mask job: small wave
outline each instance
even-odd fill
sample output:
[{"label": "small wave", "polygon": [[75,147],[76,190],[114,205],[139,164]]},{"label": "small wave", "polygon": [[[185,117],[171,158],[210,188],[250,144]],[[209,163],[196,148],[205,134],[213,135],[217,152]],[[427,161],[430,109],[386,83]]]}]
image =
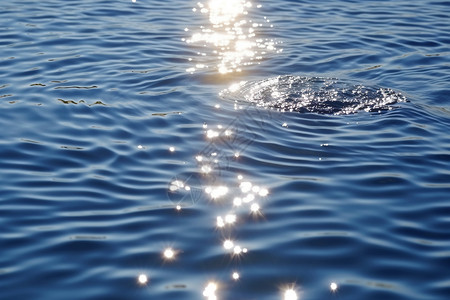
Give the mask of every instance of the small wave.
[{"label": "small wave", "polygon": [[310,77],[305,77],[287,75],[256,81],[243,82],[233,85],[220,93],[222,98],[242,102],[252,103],[261,107],[275,108],[284,111],[311,112],[312,113],[341,115],[357,113],[359,111],[375,112],[392,109],[394,104],[401,102],[407,102],[407,98],[400,93],[388,88],[367,87],[342,80],[332,78]]}]

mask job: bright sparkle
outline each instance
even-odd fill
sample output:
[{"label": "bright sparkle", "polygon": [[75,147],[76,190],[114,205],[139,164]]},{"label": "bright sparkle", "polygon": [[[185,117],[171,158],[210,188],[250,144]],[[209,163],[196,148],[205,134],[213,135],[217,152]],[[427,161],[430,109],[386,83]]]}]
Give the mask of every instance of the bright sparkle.
[{"label": "bright sparkle", "polygon": [[215,131],[211,129],[209,129],[206,133],[207,137],[211,139],[219,136],[219,132]]},{"label": "bright sparkle", "polygon": [[259,196],[263,197],[267,196],[269,192],[266,188],[263,188],[259,190]]},{"label": "bright sparkle", "polygon": [[242,204],[242,199],[238,197],[235,197],[233,201],[233,205],[236,206],[241,206]]},{"label": "bright sparkle", "polygon": [[285,291],[284,296],[284,300],[296,300],[298,299],[297,294],[294,289],[289,289]]},{"label": "bright sparkle", "polygon": [[242,199],[244,203],[248,203],[251,202],[255,200],[255,198],[254,194],[249,194]]},{"label": "bright sparkle", "polygon": [[238,280],[240,278],[240,274],[237,272],[233,272],[232,277],[234,280]]},{"label": "bright sparkle", "polygon": [[228,187],[224,186],[219,186],[215,187],[207,187],[204,191],[208,194],[210,194],[211,198],[216,199],[225,196],[228,192]]},{"label": "bright sparkle", "polygon": [[213,170],[212,169],[209,165],[203,165],[201,168],[202,173],[208,174],[209,173]]},{"label": "bright sparkle", "polygon": [[172,248],[169,248],[165,249],[163,254],[165,258],[170,260],[174,258],[175,257],[175,253],[173,249]]},{"label": "bright sparkle", "polygon": [[172,145],[170,148],[169,146],[169,151],[172,152],[176,151],[175,150],[175,149]]},{"label": "bright sparkle", "polygon": [[225,226],[225,224],[223,218],[220,216],[217,217],[217,223],[216,221],[217,227],[218,227],[220,228]]},{"label": "bright sparkle", "polygon": [[138,283],[142,285],[144,285],[148,283],[148,279],[147,275],[144,274],[140,274],[138,277]]},{"label": "bright sparkle", "polygon": [[172,182],[171,183],[170,188],[169,186],[170,191],[174,192],[182,188],[184,188],[184,183],[180,180],[175,180]]},{"label": "bright sparkle", "polygon": [[217,284],[214,282],[209,282],[207,286],[205,288],[203,292],[203,296],[208,298],[208,300],[216,300],[217,298],[215,294],[215,293],[217,289]]},{"label": "bright sparkle", "polygon": [[223,244],[223,247],[227,250],[228,250],[232,249],[234,245],[233,241],[229,240],[225,240]]},{"label": "bright sparkle", "polygon": [[250,182],[243,182],[240,184],[240,188],[242,192],[243,193],[247,193],[251,191],[252,187],[252,183]]},{"label": "bright sparkle", "polygon": [[225,216],[225,222],[229,224],[231,224],[235,223],[237,218],[235,214],[229,214]]},{"label": "bright sparkle", "polygon": [[[266,52],[277,52],[276,46],[277,42],[257,37],[257,31],[252,27],[259,27],[264,26],[259,23],[255,23],[247,17],[249,10],[253,8],[252,2],[247,0],[209,0],[208,4],[200,2],[197,3],[197,8],[193,8],[193,11],[209,16],[209,24],[202,25],[199,30],[193,31],[190,38],[185,39],[186,43],[200,46],[205,48],[205,52],[199,52],[199,56],[213,56],[217,58],[216,64],[207,64],[205,68],[212,67],[216,68],[219,73],[224,74],[232,72],[241,72],[243,67],[262,59]],[[194,67],[187,70],[190,74],[199,69],[198,65],[205,65],[203,60],[199,59],[199,63]]]},{"label": "bright sparkle", "polygon": [[338,289],[338,285],[334,282],[333,281],[330,285],[330,288],[332,292],[334,292]]},{"label": "bright sparkle", "polygon": [[251,212],[255,213],[259,212],[260,208],[259,204],[255,203],[253,203],[250,208]]}]

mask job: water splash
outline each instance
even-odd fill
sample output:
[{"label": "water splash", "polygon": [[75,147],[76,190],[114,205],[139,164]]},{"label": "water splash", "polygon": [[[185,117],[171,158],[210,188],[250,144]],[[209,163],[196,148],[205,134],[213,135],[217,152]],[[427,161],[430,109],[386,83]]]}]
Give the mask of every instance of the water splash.
[{"label": "water splash", "polygon": [[232,100],[238,102],[248,102],[260,107],[273,108],[283,111],[312,112],[311,113],[342,115],[351,114],[361,111],[375,112],[392,109],[394,104],[407,101],[405,96],[391,89],[384,88],[368,87],[346,81],[331,78],[309,77],[292,76],[286,75],[257,81],[241,82],[233,85],[220,93],[221,98]]}]

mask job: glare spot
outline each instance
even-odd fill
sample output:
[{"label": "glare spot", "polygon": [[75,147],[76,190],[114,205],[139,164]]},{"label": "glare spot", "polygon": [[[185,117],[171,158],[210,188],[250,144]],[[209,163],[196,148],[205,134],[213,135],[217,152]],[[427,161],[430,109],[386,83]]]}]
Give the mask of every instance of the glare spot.
[{"label": "glare spot", "polygon": [[211,167],[208,165],[203,165],[201,168],[202,173],[208,174],[209,173],[212,171]]},{"label": "glare spot", "polygon": [[138,283],[142,285],[144,285],[148,283],[148,279],[147,275],[144,274],[140,274],[138,277]]},{"label": "glare spot", "polygon": [[242,204],[242,199],[238,197],[235,197],[233,201],[233,205],[236,206],[241,206]]},{"label": "glare spot", "polygon": [[211,198],[216,199],[222,197],[228,193],[228,187],[224,186],[219,186],[215,187],[208,187],[204,190],[208,194],[210,194]]},{"label": "glare spot", "polygon": [[249,194],[242,199],[244,203],[248,203],[254,201],[255,197],[254,194]]},{"label": "glare spot", "polygon": [[139,149],[143,149],[145,148],[141,145],[138,145],[137,148]]},{"label": "glare spot", "polygon": [[330,288],[332,292],[336,292],[338,288],[338,287],[337,283],[333,282],[330,284]]},{"label": "glare spot", "polygon": [[240,278],[240,274],[237,272],[233,272],[232,277],[234,280],[238,280]]},{"label": "glare spot", "polygon": [[234,254],[238,255],[242,253],[242,249],[241,247],[237,245],[238,246],[235,246],[233,250]]},{"label": "glare spot", "polygon": [[203,156],[199,155],[197,157],[196,155],[196,159],[198,162],[202,162],[203,160]]},{"label": "glare spot", "polygon": [[259,196],[263,197],[267,196],[269,192],[266,188],[263,188],[259,190]]},{"label": "glare spot", "polygon": [[229,240],[225,240],[223,244],[223,247],[227,250],[228,250],[232,249],[234,245],[233,241],[232,241],[228,239]]},{"label": "glare spot", "polygon": [[200,11],[200,13],[209,16],[209,23],[202,26],[188,38],[186,39],[186,43],[204,47],[207,53],[198,53],[203,56],[212,55],[217,58],[217,62],[212,66],[216,67],[219,73],[223,74],[242,71],[242,66],[250,65],[267,51],[276,51],[276,42],[255,37],[257,33],[250,27],[261,27],[263,24],[254,23],[246,17],[253,5],[251,1],[241,0],[210,0],[206,6],[200,2],[196,4],[198,8],[193,8],[194,12]]},{"label": "glare spot", "polygon": [[246,193],[250,192],[250,191],[252,187],[252,183],[250,182],[243,182],[240,184],[240,188],[242,192],[242,193]]},{"label": "glare spot", "polygon": [[229,224],[231,224],[235,223],[237,218],[235,214],[229,214],[225,216],[225,222]]},{"label": "glare spot", "polygon": [[239,154],[241,153],[237,152],[233,155],[237,158],[241,155]]},{"label": "glare spot", "polygon": [[241,87],[243,85],[247,82],[243,81],[239,83],[235,83],[231,85],[228,89],[230,92],[234,92],[238,91]]},{"label": "glare spot", "polygon": [[258,213],[260,209],[260,208],[259,204],[255,203],[253,203],[250,208],[251,212],[256,213]]},{"label": "glare spot", "polygon": [[172,152],[176,151],[175,150],[175,149],[172,145],[170,148],[169,146],[169,151]]},{"label": "glare spot", "polygon": [[205,123],[203,125],[204,130],[205,129],[206,129],[208,125]]},{"label": "glare spot", "polygon": [[239,175],[237,176],[238,180],[242,180],[243,178],[243,176],[241,175]]},{"label": "glare spot", "polygon": [[209,282],[207,286],[205,288],[203,292],[203,296],[208,298],[208,300],[216,300],[217,298],[215,294],[215,293],[217,289],[217,284],[214,282]]},{"label": "glare spot", "polygon": [[170,188],[169,186],[170,191],[174,192],[182,188],[184,188],[184,184],[183,182],[179,180],[174,180],[176,181],[171,182]]},{"label": "glare spot", "polygon": [[185,186],[185,190],[188,191],[192,190],[191,189],[190,186]]},{"label": "glare spot", "polygon": [[165,249],[163,253],[164,257],[165,258],[169,260],[171,260],[175,258],[175,252],[172,248],[169,248]]},{"label": "glare spot", "polygon": [[243,248],[242,251],[243,253],[247,253],[248,251],[248,249],[247,248]]},{"label": "glare spot", "polygon": [[288,127],[287,123],[286,122],[282,124],[282,127]]},{"label": "glare spot", "polygon": [[180,211],[181,210],[181,206],[180,205],[176,205],[176,210]]},{"label": "glare spot", "polygon": [[206,133],[208,139],[209,138],[211,139],[219,136],[219,132],[209,129]]},{"label": "glare spot", "polygon": [[218,227],[220,228],[225,226],[225,223],[222,217],[220,216],[217,217],[217,223],[216,221],[217,227]]},{"label": "glare spot", "polygon": [[298,299],[297,294],[295,291],[296,290],[291,289],[287,289],[284,294],[284,300],[296,300]]},{"label": "glare spot", "polygon": [[218,105],[217,103],[215,106],[216,109],[219,109],[220,107],[219,103]]}]

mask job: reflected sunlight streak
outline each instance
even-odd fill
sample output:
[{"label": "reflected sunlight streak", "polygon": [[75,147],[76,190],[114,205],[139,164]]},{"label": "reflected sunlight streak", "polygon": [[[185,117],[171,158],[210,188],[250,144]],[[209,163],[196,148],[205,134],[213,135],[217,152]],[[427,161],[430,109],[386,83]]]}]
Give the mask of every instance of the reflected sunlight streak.
[{"label": "reflected sunlight streak", "polygon": [[[198,1],[197,8],[193,8],[193,13],[198,12],[209,15],[209,24],[200,27],[199,31],[192,34],[190,38],[182,40],[197,47],[202,47],[202,51],[198,53],[199,57],[203,57],[202,62],[195,64],[195,67],[188,68],[186,71],[192,73],[199,69],[208,68],[212,63],[203,62],[217,57],[218,61],[214,67],[222,74],[242,71],[242,66],[250,65],[256,60],[261,60],[263,55],[268,52],[282,52],[275,47],[278,43],[273,40],[257,38],[257,30],[270,22],[266,17],[259,23],[248,18],[249,10],[253,8],[252,2],[244,0],[209,0],[208,6]],[[186,33],[192,30],[185,28]],[[209,50],[209,55],[203,52]],[[262,6],[257,4],[256,9]],[[188,59],[192,62],[192,57]]]}]

